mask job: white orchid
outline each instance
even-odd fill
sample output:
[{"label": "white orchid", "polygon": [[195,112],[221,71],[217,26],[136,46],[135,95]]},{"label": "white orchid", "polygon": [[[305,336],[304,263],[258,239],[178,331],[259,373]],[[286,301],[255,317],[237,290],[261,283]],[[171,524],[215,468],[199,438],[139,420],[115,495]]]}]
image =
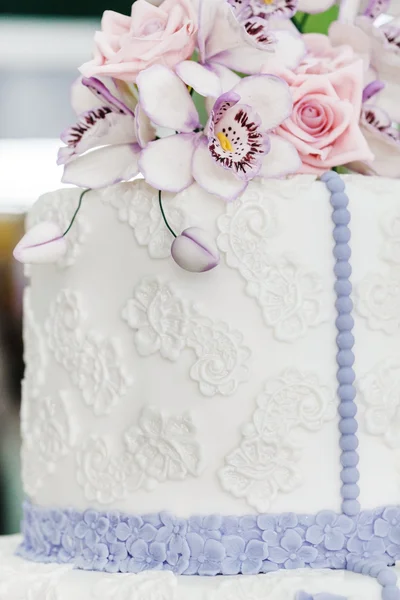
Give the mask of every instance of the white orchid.
[{"label": "white orchid", "polygon": [[153,123],[174,130],[177,134],[151,142],[142,150],[139,162],[139,168],[148,183],[157,189],[178,192],[188,187],[195,181],[206,190],[227,200],[233,200],[241,194],[254,177],[280,177],[297,171],[300,166],[300,160],[294,147],[285,140],[269,133],[291,114],[292,102],[288,85],[280,79],[267,75],[248,77],[239,81],[233,89],[217,98],[205,130],[201,131],[198,113],[189,92],[179,77],[167,68],[156,64],[140,74],[137,81],[141,107]]}]

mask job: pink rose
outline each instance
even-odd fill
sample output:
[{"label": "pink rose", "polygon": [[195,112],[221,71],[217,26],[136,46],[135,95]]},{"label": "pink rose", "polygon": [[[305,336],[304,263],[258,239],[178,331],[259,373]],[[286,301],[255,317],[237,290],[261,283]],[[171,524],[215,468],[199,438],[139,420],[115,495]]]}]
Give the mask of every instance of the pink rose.
[{"label": "pink rose", "polygon": [[191,57],[195,47],[197,30],[197,23],[195,11],[190,0],[165,0],[160,7],[155,6],[144,0],[137,0],[133,5],[130,17],[111,11],[106,11],[103,16],[102,23],[102,30],[95,33],[95,47],[93,60],[81,66],[80,70],[85,77],[100,76],[111,76],[125,81],[134,82],[139,72],[155,64],[159,63],[171,68],[180,62]]},{"label": "pink rose", "polygon": [[301,173],[320,173],[327,169],[357,160],[372,160],[373,156],[361,131],[359,125],[363,84],[363,62],[359,61],[334,72],[321,75],[290,74],[290,85],[294,102],[292,114],[278,129],[277,133],[293,144],[298,151],[302,162]]},{"label": "pink rose", "polygon": [[307,52],[299,66],[295,69],[297,73],[312,74],[322,74],[332,72],[338,69],[353,63],[359,60],[352,47],[348,45],[333,46],[328,36],[321,34],[307,34],[302,36]]}]

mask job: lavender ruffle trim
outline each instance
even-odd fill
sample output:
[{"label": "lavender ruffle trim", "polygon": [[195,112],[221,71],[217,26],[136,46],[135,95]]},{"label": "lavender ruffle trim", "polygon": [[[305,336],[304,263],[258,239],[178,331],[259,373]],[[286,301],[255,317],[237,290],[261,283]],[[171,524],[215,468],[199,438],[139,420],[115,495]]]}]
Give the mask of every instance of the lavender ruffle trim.
[{"label": "lavender ruffle trim", "polygon": [[28,560],[50,563],[69,563],[80,569],[110,572],[137,573],[147,570],[169,570],[177,574],[210,576],[243,574],[252,575],[284,569],[292,569],[306,567],[356,570],[356,565],[362,563],[365,572],[366,567],[393,565],[400,557],[400,507],[391,507],[362,512],[353,517],[324,510],[316,515],[301,515],[293,514],[226,517],[217,515],[199,516],[183,519],[164,513],[143,516],[94,511],[56,510],[39,507],[26,502],[24,506],[23,534],[24,540],[17,553]]}]

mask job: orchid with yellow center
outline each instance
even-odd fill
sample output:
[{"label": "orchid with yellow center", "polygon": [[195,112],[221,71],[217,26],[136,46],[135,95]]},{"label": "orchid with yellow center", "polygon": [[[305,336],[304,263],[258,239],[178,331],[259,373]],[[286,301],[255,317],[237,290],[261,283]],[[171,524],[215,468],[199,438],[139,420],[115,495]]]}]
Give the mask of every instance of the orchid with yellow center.
[{"label": "orchid with yellow center", "polygon": [[83,109],[76,124],[69,128],[61,135],[61,139],[66,145],[59,150],[58,163],[64,165],[63,182],[90,188],[98,188],[112,184],[122,180],[128,180],[139,174],[138,159],[142,148],[156,136],[149,120],[128,87],[122,82],[115,83],[110,79],[108,83],[114,94],[101,80],[93,78],[85,78],[73,88],[74,104],[78,112]]},{"label": "orchid with yellow center", "polygon": [[277,127],[291,114],[292,102],[288,85],[279,78],[268,75],[252,76],[241,80],[229,91],[217,98],[204,132],[200,130],[198,113],[186,87],[177,75],[165,67],[157,65],[142,72],[137,79],[141,107],[153,123],[174,130],[177,134],[151,142],[142,150],[139,160],[139,168],[148,183],[157,189],[174,192],[182,191],[195,181],[206,190],[229,201],[238,197],[254,177],[279,177],[298,171],[300,162],[297,152],[291,144],[269,132]]}]

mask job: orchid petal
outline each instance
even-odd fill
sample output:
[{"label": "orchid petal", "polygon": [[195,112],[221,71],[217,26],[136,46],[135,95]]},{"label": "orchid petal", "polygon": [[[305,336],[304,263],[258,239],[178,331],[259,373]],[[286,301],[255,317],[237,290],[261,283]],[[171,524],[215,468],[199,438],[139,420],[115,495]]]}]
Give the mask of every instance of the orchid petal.
[{"label": "orchid petal", "polygon": [[58,164],[65,164],[77,156],[91,149],[101,146],[127,144],[135,144],[137,140],[134,120],[124,114],[109,112],[112,110],[107,107],[102,107],[88,112],[81,115],[77,124],[64,131],[61,135],[61,140],[68,146],[60,149],[58,157]]},{"label": "orchid petal", "polygon": [[300,168],[302,163],[297,151],[293,145],[286,140],[276,135],[270,134],[270,151],[263,159],[263,160],[259,176],[265,178],[277,178],[282,177],[288,174],[296,173]]},{"label": "orchid petal", "polygon": [[141,153],[139,164],[140,170],[147,182],[152,186],[157,189],[174,192],[178,192],[190,186],[193,181],[191,166],[194,148],[194,142],[195,136],[192,134],[176,134],[150,143]]},{"label": "orchid petal", "polygon": [[156,132],[149,118],[146,114],[142,108],[140,104],[138,104],[135,111],[135,123],[137,140],[139,144],[142,148],[146,147],[149,142],[154,140],[156,136]]},{"label": "orchid petal", "polygon": [[306,51],[305,43],[301,35],[296,32],[285,30],[281,30],[277,31],[274,31],[275,41],[273,54],[268,53],[266,56],[264,71],[265,72],[270,62],[279,64],[283,67],[289,69],[295,69],[299,64],[305,55]]},{"label": "orchid petal", "polygon": [[199,117],[195,106],[185,85],[175,73],[162,65],[157,64],[141,72],[136,79],[140,94],[141,106],[153,123],[160,126],[165,127],[181,132],[191,132],[200,125]]},{"label": "orchid petal", "polygon": [[71,104],[74,111],[77,115],[102,106],[102,101],[98,98],[94,97],[93,93],[85,86],[82,83],[82,77],[78,77],[74,82],[71,87]]},{"label": "orchid petal", "polygon": [[82,85],[89,89],[92,93],[94,95],[100,98],[103,107],[104,105],[108,106],[115,112],[129,115],[134,116],[133,111],[125,104],[110,92],[110,90],[106,87],[102,81],[97,78],[93,77],[88,78],[83,76],[82,81]]},{"label": "orchid petal", "polygon": [[247,182],[236,177],[232,171],[227,170],[220,166],[213,159],[208,148],[208,143],[207,138],[203,137],[199,141],[194,153],[192,167],[193,177],[201,187],[210,193],[223,198],[228,201],[234,200],[247,188]]},{"label": "orchid petal", "polygon": [[65,254],[67,247],[67,243],[58,224],[51,222],[41,222],[30,229],[22,238],[15,248],[13,254],[15,259],[20,262],[26,264],[37,264],[54,263]]},{"label": "orchid petal", "polygon": [[122,144],[124,145],[109,146],[92,151],[80,157],[73,160],[65,166],[62,181],[65,183],[71,183],[81,187],[94,188],[99,188],[107,186],[120,181],[127,181],[138,175],[138,160],[140,149],[139,144]]},{"label": "orchid petal", "polygon": [[292,99],[289,87],[286,82],[279,78],[271,75],[259,75],[242,79],[235,87],[233,91],[239,95],[241,104],[246,104],[252,107],[258,114],[261,118],[264,129],[269,130],[275,128],[291,115],[292,107]]},{"label": "orchid petal", "polygon": [[222,87],[219,78],[214,72],[202,65],[193,61],[186,60],[178,64],[175,69],[177,74],[185,84],[192,88],[198,93],[203,96],[207,96],[218,97],[222,92]]},{"label": "orchid petal", "polygon": [[303,12],[311,14],[321,13],[326,11],[330,8],[335,4],[336,0],[299,0],[298,3],[297,10]]},{"label": "orchid petal", "polygon": [[[241,77],[239,76],[231,70],[224,66],[216,63],[213,63],[208,66],[219,78],[222,89],[222,93],[224,94],[232,89],[237,83],[241,81]],[[207,97],[205,103],[207,112],[210,113],[215,103],[215,98],[211,97]]]}]

